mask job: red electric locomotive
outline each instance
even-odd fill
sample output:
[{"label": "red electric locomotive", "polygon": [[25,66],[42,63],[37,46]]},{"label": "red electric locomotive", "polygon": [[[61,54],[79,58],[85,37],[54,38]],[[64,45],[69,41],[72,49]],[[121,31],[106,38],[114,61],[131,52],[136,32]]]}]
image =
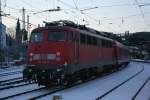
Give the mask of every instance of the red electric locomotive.
[{"label": "red electric locomotive", "polygon": [[129,53],[127,47],[116,41],[102,36],[99,32],[89,28],[84,27],[86,26],[77,25],[70,21],[56,21],[54,22],[48,23],[47,22],[45,27],[41,27],[33,30],[31,36],[30,41],[28,46],[27,57],[27,65],[23,72],[24,74],[24,79],[33,80],[34,80],[40,84],[47,85],[54,84],[70,84],[75,80],[88,78],[89,76],[101,73],[104,71],[117,69],[119,67],[115,65],[126,63],[129,61]]}]

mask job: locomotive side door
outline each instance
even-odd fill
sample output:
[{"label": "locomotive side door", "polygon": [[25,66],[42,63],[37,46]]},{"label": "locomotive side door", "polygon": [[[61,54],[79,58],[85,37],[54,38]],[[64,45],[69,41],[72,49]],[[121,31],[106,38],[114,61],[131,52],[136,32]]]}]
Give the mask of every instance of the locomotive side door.
[{"label": "locomotive side door", "polygon": [[113,45],[114,51],[114,59],[116,63],[117,65],[118,63],[118,55],[117,51],[118,53],[117,49],[117,45],[114,41]]},{"label": "locomotive side door", "polygon": [[73,32],[73,36],[72,34],[73,38],[71,39],[73,39],[74,53],[74,59],[76,64],[80,63],[79,62],[79,34],[77,32]]}]

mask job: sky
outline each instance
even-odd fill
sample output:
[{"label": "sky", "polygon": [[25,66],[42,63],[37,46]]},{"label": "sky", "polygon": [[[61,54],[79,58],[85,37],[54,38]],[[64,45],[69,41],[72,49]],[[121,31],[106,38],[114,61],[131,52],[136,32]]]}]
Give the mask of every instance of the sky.
[{"label": "sky", "polygon": [[[128,31],[131,33],[135,32],[146,31],[150,32],[150,0],[1,0],[2,8],[1,6],[3,14],[10,14],[10,15],[2,17],[2,22],[8,27],[16,27],[16,19],[19,18],[21,23],[22,17],[22,9],[24,6],[26,13],[25,11],[26,16],[29,15],[29,21],[31,24],[30,30],[34,29],[35,28],[40,24],[40,26],[44,26],[43,21],[52,22],[50,21],[65,20],[69,20],[74,21],[74,22],[79,24],[86,25],[89,27],[93,28],[100,31],[104,31],[116,33],[126,33],[124,32]],[[56,9],[58,6],[62,9],[60,11],[52,12],[48,12],[36,13],[46,10],[52,9]],[[27,21],[27,16],[26,19]]]}]

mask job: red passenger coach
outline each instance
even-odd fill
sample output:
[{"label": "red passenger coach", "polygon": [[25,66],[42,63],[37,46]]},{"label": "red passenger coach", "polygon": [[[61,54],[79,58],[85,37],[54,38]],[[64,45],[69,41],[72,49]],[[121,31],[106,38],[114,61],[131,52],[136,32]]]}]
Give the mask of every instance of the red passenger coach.
[{"label": "red passenger coach", "polygon": [[47,23],[45,27],[41,27],[33,30],[31,35],[30,42],[28,47],[27,56],[27,65],[25,70],[24,68],[24,79],[30,80],[34,80],[40,84],[46,85],[55,84],[66,84],[64,85],[70,84],[74,81],[80,79],[85,79],[89,77],[103,72],[103,71],[116,69],[118,64],[120,64],[127,63],[129,59],[129,56],[127,47],[116,41],[102,36],[98,31],[88,28],[84,27],[86,26],[77,25],[70,21],[54,21],[56,22]]},{"label": "red passenger coach", "polygon": [[116,52],[115,56],[116,55],[117,64],[118,63],[120,65],[129,61],[130,57],[129,48],[126,46],[116,41],[115,45],[114,45]]}]

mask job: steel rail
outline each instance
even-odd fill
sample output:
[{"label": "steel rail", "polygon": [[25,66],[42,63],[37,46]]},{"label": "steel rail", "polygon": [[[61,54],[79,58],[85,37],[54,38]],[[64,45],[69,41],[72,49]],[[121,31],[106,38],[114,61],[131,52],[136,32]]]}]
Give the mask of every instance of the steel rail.
[{"label": "steel rail", "polygon": [[142,66],[142,69],[132,76],[127,79],[121,83],[117,85],[108,91],[104,93],[100,96],[95,99],[98,100],[99,100],[106,96],[112,92],[126,83],[137,76],[144,71],[144,66]]}]

